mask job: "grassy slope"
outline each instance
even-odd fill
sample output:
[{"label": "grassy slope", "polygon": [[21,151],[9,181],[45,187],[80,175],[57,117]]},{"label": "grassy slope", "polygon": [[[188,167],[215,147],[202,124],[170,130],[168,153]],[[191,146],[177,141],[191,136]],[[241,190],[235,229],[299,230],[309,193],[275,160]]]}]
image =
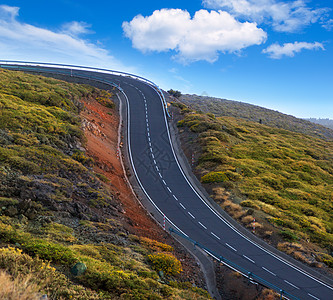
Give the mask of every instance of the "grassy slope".
[{"label": "grassy slope", "polygon": [[[15,72],[0,70],[0,267],[12,276],[15,282],[27,282],[32,290],[47,294],[51,299],[158,299],[169,297],[176,299],[204,299],[209,298],[206,292],[196,288],[190,284],[174,281],[181,269],[180,263],[173,255],[172,247],[147,239],[143,239],[129,235],[124,226],[124,218],[117,197],[108,190],[90,169],[94,162],[86,156],[83,148],[84,140],[79,113],[81,108],[80,99],[84,97],[94,97],[107,106],[112,106],[109,93],[87,86],[71,84],[52,79]],[[75,276],[69,270],[78,262],[84,263],[88,268],[83,275]],[[157,273],[161,269],[167,277],[165,283],[161,282]]]},{"label": "grassy slope", "polygon": [[205,97],[194,95],[182,95],[180,98],[182,103],[188,105],[193,109],[207,113],[213,113],[217,116],[230,116],[264,124],[269,126],[306,134],[316,137],[323,138],[329,140],[333,140],[333,130],[323,126],[301,119],[272,110],[268,109],[262,107],[241,102],[209,97]]},{"label": "grassy slope", "polygon": [[[212,114],[200,114],[192,112],[182,105],[176,104],[182,108],[184,114],[183,119],[178,122],[179,127],[195,134],[188,143],[195,147],[199,146],[200,152],[196,169],[204,184],[213,194],[217,202],[235,217],[250,227],[253,211],[257,220],[267,221],[275,227],[280,229],[280,235],[289,242],[296,242],[309,241],[319,246],[323,249],[317,253],[317,259],[333,267],[333,258],[329,255],[333,250],[333,149],[333,142],[244,120],[231,117],[221,117],[217,118]],[[225,190],[231,192],[236,203],[240,203],[246,210],[242,209],[239,205],[230,202],[228,194]],[[260,231],[265,233],[265,226]]]}]

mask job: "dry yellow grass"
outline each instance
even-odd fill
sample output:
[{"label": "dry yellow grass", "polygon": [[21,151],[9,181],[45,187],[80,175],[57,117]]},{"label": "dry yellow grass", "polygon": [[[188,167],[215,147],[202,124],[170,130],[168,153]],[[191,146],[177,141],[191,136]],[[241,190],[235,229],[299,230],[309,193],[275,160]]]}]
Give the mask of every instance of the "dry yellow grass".
[{"label": "dry yellow grass", "polygon": [[252,223],[254,219],[254,217],[249,215],[248,215],[246,216],[245,216],[241,219],[242,223],[247,224]]},{"label": "dry yellow grass", "polygon": [[268,289],[264,289],[261,295],[258,299],[259,300],[271,300],[280,299],[280,296],[276,293],[273,291]]},{"label": "dry yellow grass", "polygon": [[0,271],[0,299],[11,300],[38,300],[42,296],[38,293],[38,289],[37,285],[33,284],[31,281],[31,277],[29,276],[24,277],[20,276],[13,280],[10,275],[3,271]]},{"label": "dry yellow grass", "polygon": [[222,208],[226,210],[233,218],[238,219],[239,219],[244,216],[245,212],[242,207],[238,204],[236,204],[229,200],[226,200],[221,204]]}]

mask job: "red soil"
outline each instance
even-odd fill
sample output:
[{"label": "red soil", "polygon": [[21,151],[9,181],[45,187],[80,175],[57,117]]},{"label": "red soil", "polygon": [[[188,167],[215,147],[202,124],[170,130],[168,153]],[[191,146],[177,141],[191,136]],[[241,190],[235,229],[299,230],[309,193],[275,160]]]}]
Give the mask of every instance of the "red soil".
[{"label": "red soil", "polygon": [[119,158],[117,157],[119,116],[117,110],[104,107],[93,99],[86,99],[83,103],[85,107],[81,114],[85,125],[85,136],[87,140],[86,145],[87,155],[91,157],[95,160],[94,169],[95,172],[105,175],[110,181],[108,185],[114,195],[116,195],[120,201],[124,210],[124,215],[128,217],[123,219],[123,225],[129,232],[139,236],[144,236],[173,246],[175,250],[175,254],[182,263],[183,270],[180,280],[194,282],[196,286],[203,287],[205,286],[203,275],[194,258],[178,243],[156,223],[141,205],[128,184]]}]

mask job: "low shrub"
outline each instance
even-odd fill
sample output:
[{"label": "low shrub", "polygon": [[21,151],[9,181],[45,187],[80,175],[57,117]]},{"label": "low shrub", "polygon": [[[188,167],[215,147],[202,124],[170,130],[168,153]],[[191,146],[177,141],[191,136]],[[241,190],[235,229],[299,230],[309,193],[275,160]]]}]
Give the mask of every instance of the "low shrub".
[{"label": "low shrub", "polygon": [[180,261],[173,255],[169,253],[155,253],[157,254],[152,254],[148,255],[148,258],[151,264],[152,264],[152,268],[157,271],[163,271],[165,275],[176,275],[182,272],[182,267]]},{"label": "low shrub", "polygon": [[284,240],[286,240],[290,242],[296,241],[299,240],[298,236],[293,232],[289,230],[282,230],[281,229],[280,234]]},{"label": "low shrub", "polygon": [[172,252],[174,251],[174,248],[171,246],[145,237],[140,238],[141,244],[142,244],[150,249],[150,250],[155,251]]},{"label": "low shrub", "polygon": [[221,182],[228,181],[229,180],[227,176],[224,172],[209,172],[209,173],[201,177],[201,182],[204,183],[210,183]]}]

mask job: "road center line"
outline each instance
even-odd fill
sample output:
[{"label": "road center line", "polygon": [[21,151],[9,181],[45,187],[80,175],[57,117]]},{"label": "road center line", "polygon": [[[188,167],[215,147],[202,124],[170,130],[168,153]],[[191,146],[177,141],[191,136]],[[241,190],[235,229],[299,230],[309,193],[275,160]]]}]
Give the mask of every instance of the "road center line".
[{"label": "road center line", "polygon": [[171,193],[172,193],[171,189],[168,187],[167,186],[167,190]]},{"label": "road center line", "polygon": [[321,299],[309,293],[308,294],[309,296],[317,300],[319,300]]},{"label": "road center line", "polygon": [[276,276],[276,274],[264,267],[261,268],[274,276]]},{"label": "road center line", "polygon": [[158,172],[159,170],[159,169],[157,165],[155,167]]},{"label": "road center line", "polygon": [[185,206],[181,203],[179,203],[182,208],[186,210]]},{"label": "road center line", "polygon": [[164,179],[162,181],[164,185],[167,185]]},{"label": "road center line", "polygon": [[150,151],[153,152],[152,147],[150,147]]},{"label": "road center line", "polygon": [[188,213],[194,220],[195,218],[189,211]]},{"label": "road center line", "polygon": [[269,270],[264,267],[262,267],[265,271],[273,275],[274,276],[276,276],[276,274]]},{"label": "road center line", "polygon": [[156,160],[154,159],[153,161],[156,166]]},{"label": "road center line", "polygon": [[200,225],[205,229],[207,229],[207,227],[203,224],[200,222],[197,223]]},{"label": "road center line", "polygon": [[286,280],[284,280],[284,282],[297,289],[299,289],[299,287],[298,287]]},{"label": "road center line", "polygon": [[160,177],[161,179],[162,177],[162,176],[160,172],[158,173]]},{"label": "road center line", "polygon": [[210,233],[219,240],[220,240],[220,237],[219,237],[215,234],[212,232]]},{"label": "road center line", "polygon": [[155,157],[153,153],[152,152],[152,157],[154,160]]},{"label": "road center line", "polygon": [[173,197],[177,202],[178,200],[178,199],[174,194]]},{"label": "road center line", "polygon": [[236,249],[227,243],[225,243],[227,246],[236,252],[237,252],[237,249]]},{"label": "road center line", "polygon": [[244,255],[242,255],[243,257],[255,264],[255,261],[248,257]]}]

